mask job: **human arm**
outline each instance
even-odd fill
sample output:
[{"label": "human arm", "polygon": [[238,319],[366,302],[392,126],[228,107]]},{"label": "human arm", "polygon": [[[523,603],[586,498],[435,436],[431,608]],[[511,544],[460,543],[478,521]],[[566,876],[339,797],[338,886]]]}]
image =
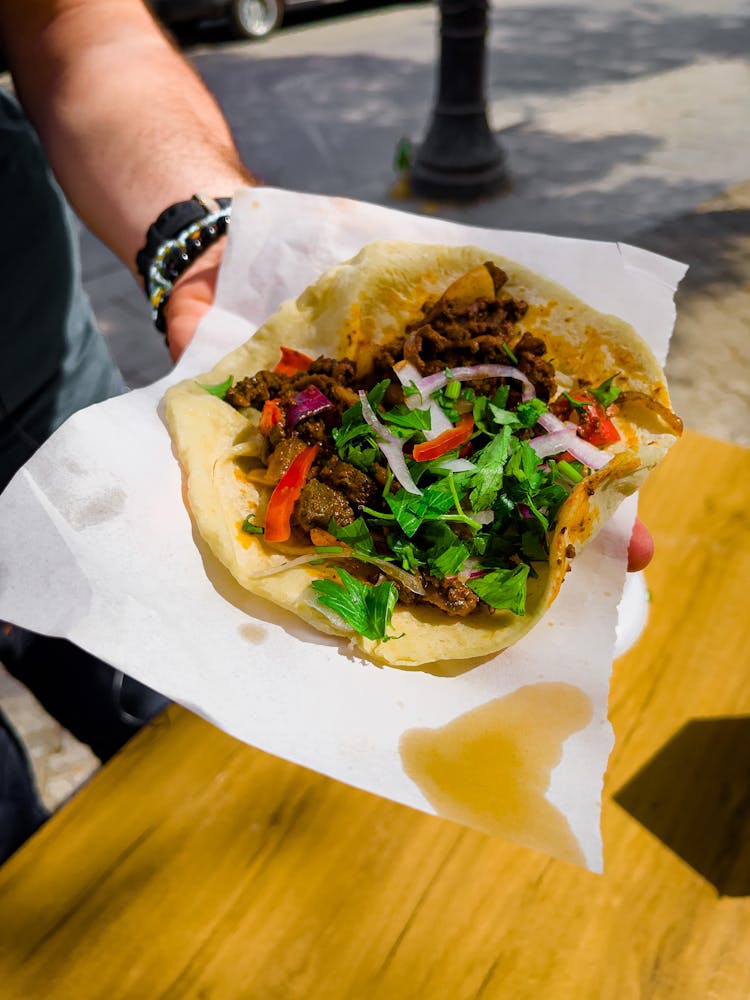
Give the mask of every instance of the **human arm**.
[{"label": "human arm", "polygon": [[18,96],[39,135],[52,167],[68,199],[87,226],[112,249],[131,270],[150,224],[168,205],[188,199],[197,191],[210,197],[229,195],[237,188],[254,180],[240,162],[229,128],[216,102],[193,69],[171,44],[140,0],[0,0],[0,34]]}]

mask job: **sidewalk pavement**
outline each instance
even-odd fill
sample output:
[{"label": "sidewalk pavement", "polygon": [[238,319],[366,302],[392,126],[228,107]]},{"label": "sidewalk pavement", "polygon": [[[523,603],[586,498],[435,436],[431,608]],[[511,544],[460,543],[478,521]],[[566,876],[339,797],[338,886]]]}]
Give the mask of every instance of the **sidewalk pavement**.
[{"label": "sidewalk pavement", "polygon": [[[247,164],[267,183],[296,190],[343,195],[485,226],[629,242],[687,262],[691,266],[678,294],[678,318],[668,369],[674,404],[689,428],[750,446],[750,59],[747,48],[750,14],[742,0],[655,0],[636,9],[626,0],[589,0],[576,6],[568,0],[518,0],[493,6],[487,46],[487,95],[491,122],[507,155],[514,185],[507,195],[468,205],[434,205],[399,197],[392,161],[399,138],[422,139],[433,101],[438,20],[434,5],[380,9],[349,17],[338,7],[326,21],[281,32],[261,44],[227,43],[195,47],[187,53],[222,104]],[[82,232],[83,277],[103,332],[132,388],[160,378],[171,366],[160,338],[152,327],[144,297],[123,265],[87,232]],[[46,802],[53,807],[96,767],[95,759],[69,740],[0,669],[0,698],[30,746]]]}]

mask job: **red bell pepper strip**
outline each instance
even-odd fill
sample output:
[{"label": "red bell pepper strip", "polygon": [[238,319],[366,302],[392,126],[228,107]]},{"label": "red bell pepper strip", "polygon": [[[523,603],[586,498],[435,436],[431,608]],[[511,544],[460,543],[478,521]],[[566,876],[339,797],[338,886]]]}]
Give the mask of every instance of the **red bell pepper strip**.
[{"label": "red bell pepper strip", "polygon": [[279,481],[272,494],[266,510],[264,534],[265,540],[271,542],[283,542],[289,539],[291,532],[291,515],[295,504],[304,486],[311,467],[319,450],[320,445],[311,445],[297,455]]},{"label": "red bell pepper strip", "polygon": [[281,345],[281,358],[273,370],[276,373],[287,375],[294,375],[299,372],[306,371],[312,363],[313,359],[302,352]]},{"label": "red bell pepper strip", "polygon": [[607,416],[604,408],[598,400],[593,400],[586,396],[577,397],[571,395],[571,399],[580,405],[576,407],[579,424],[577,433],[579,437],[596,446],[604,446],[620,440],[620,435],[614,424]]},{"label": "red bell pepper strip", "polygon": [[259,425],[261,433],[266,437],[272,428],[277,424],[282,421],[283,417],[282,411],[278,399],[269,399],[264,404]]},{"label": "red bell pepper strip", "polygon": [[432,440],[415,445],[413,449],[413,459],[418,462],[426,462],[437,458],[459,447],[468,441],[473,432],[474,426],[473,413],[468,413],[461,417],[456,426],[445,431]]}]

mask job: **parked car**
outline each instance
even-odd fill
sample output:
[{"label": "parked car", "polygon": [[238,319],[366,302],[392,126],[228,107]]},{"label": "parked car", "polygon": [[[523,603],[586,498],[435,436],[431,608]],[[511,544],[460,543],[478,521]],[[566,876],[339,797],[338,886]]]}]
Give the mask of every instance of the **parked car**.
[{"label": "parked car", "polygon": [[236,37],[244,39],[259,39],[268,35],[281,24],[286,10],[293,7],[297,9],[306,6],[315,6],[343,0],[150,0],[150,4],[155,14],[167,25],[197,21],[210,18],[227,18]]}]

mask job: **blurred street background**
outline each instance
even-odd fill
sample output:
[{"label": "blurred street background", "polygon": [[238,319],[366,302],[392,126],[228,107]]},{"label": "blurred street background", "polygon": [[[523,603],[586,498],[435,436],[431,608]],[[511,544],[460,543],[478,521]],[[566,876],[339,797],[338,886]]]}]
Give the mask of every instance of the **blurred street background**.
[{"label": "blurred street background", "polygon": [[[437,5],[367,6],[360,0],[295,15],[262,42],[236,42],[222,23],[179,30],[178,40],[223,107],[247,165],[266,183],[295,190],[348,196],[479,225],[633,243],[688,263],[691,267],[678,295],[678,318],[668,370],[673,403],[689,428],[750,446],[750,4],[745,0],[653,0],[635,5],[627,0],[495,0],[489,14],[486,90],[490,123],[506,155],[513,185],[506,194],[468,204],[430,203],[410,198],[394,167],[394,153],[403,138],[420,145],[435,97],[439,17]],[[102,329],[131,387],[143,385],[165,373],[171,366],[159,336],[151,326],[144,296],[124,267],[85,230],[81,232],[84,278]],[[94,760],[44,718],[21,688],[0,674],[0,700],[30,745],[46,800],[54,806],[94,768]]]}]

